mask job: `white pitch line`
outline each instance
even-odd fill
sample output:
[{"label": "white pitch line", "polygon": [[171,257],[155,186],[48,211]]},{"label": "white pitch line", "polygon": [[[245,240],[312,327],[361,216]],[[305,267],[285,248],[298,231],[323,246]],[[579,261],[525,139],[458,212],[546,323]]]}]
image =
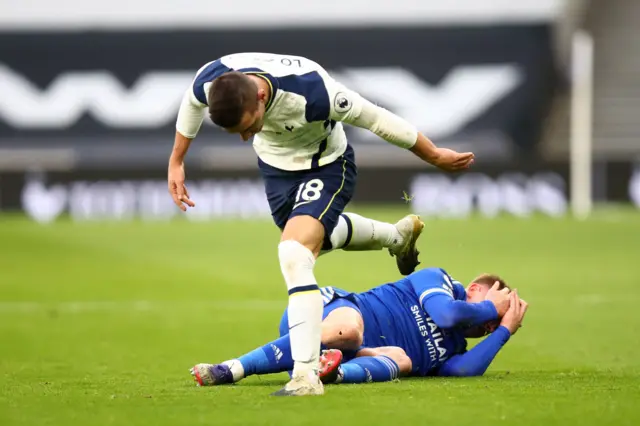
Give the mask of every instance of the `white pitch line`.
[{"label": "white pitch line", "polygon": [[242,309],[257,310],[284,310],[288,304],[284,298],[282,301],[268,300],[227,300],[193,301],[184,300],[174,301],[84,301],[54,302],[23,301],[7,302],[0,302],[0,314],[28,314],[53,312],[64,313],[107,312],[143,312],[179,310],[187,309],[192,310],[210,309],[214,310],[238,310]]}]

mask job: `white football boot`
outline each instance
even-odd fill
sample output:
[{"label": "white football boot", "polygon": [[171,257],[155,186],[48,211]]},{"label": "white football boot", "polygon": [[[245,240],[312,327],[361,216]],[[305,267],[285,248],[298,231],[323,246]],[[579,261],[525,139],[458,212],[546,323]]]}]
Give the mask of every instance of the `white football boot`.
[{"label": "white football boot", "polygon": [[305,396],[324,395],[324,386],[316,371],[310,371],[303,375],[294,376],[282,389],[272,394],[274,396]]},{"label": "white football boot", "polygon": [[402,241],[398,242],[398,244],[389,248],[390,255],[395,257],[397,266],[401,274],[408,275],[414,272],[416,267],[421,263],[418,260],[419,251],[416,248],[416,243],[424,227],[424,223],[418,215],[410,214],[398,221],[395,225],[398,232],[402,237]]}]

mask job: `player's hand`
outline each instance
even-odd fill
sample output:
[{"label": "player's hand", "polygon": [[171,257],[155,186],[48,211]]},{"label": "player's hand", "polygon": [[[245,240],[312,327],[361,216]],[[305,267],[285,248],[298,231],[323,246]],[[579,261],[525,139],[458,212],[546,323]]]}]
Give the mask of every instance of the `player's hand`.
[{"label": "player's hand", "polygon": [[510,305],[509,309],[502,319],[500,325],[505,326],[509,331],[511,335],[515,334],[522,325],[523,319],[528,308],[528,304],[524,300],[520,299],[516,289],[509,295],[510,301]]},{"label": "player's hand", "polygon": [[509,289],[505,287],[501,290],[498,290],[500,284],[497,280],[494,284],[486,294],[484,299],[492,302],[498,313],[498,318],[502,318],[506,313],[510,307]]},{"label": "player's hand", "polygon": [[168,186],[169,192],[174,202],[181,210],[186,211],[188,206],[191,207],[195,207],[195,203],[190,199],[189,194],[185,185],[185,177],[184,164],[169,165],[168,178]]},{"label": "player's hand", "polygon": [[441,169],[448,171],[456,171],[466,169],[473,164],[475,156],[472,152],[459,153],[453,150],[445,148],[436,148],[435,156],[431,162],[432,164]]}]

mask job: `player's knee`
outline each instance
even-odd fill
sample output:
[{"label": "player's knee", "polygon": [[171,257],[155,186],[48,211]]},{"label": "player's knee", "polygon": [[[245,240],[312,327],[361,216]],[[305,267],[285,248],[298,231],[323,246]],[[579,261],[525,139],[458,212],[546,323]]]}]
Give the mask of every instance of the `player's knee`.
[{"label": "player's knee", "polygon": [[349,324],[344,327],[340,331],[343,342],[345,349],[350,350],[356,350],[362,345],[363,341],[363,329],[356,324]]},{"label": "player's knee", "polygon": [[322,335],[322,343],[327,347],[332,349],[349,350],[356,350],[363,344],[363,327],[360,327],[359,324],[341,324],[337,325],[329,324],[323,324]]},{"label": "player's knee", "polygon": [[390,356],[396,363],[399,367],[400,375],[407,375],[411,372],[412,368],[412,362],[404,350],[397,348],[400,350],[392,355],[394,356]]},{"label": "player's knee", "polygon": [[317,219],[311,216],[304,215],[302,216],[295,216],[288,221],[282,233],[282,242],[290,240],[296,241],[311,251],[314,255],[318,255],[322,247],[325,232],[323,224]]},{"label": "player's knee", "polygon": [[279,259],[281,269],[289,288],[301,285],[306,285],[315,283],[315,279],[313,275],[313,270],[315,262],[315,258],[313,254],[309,249],[298,242],[293,240],[287,240],[281,242],[278,247]]},{"label": "player's knee", "polygon": [[376,354],[386,356],[391,359],[397,364],[399,369],[400,375],[407,375],[411,372],[412,368],[412,362],[408,355],[406,354],[405,350],[399,347],[385,347],[381,348],[378,348]]}]

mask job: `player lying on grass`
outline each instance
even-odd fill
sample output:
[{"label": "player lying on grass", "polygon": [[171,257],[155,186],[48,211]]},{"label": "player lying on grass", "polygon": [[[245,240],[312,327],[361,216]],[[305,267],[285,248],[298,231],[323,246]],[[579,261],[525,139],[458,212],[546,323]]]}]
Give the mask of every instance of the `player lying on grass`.
[{"label": "player lying on grass", "polygon": [[[320,362],[320,377],[324,383],[353,383],[389,381],[401,376],[476,376],[484,373],[498,352],[520,326],[528,305],[497,276],[485,274],[476,278],[465,288],[442,269],[429,268],[420,270],[394,283],[385,284],[362,293],[352,293],[332,287],[322,287],[324,310],[322,329],[322,345],[325,350]],[[281,337],[238,358],[218,364],[198,364],[190,371],[200,386],[230,384],[254,374],[265,374],[289,371],[293,368],[286,311],[280,325]],[[489,334],[487,338],[467,352],[467,339],[482,337]]]}]

